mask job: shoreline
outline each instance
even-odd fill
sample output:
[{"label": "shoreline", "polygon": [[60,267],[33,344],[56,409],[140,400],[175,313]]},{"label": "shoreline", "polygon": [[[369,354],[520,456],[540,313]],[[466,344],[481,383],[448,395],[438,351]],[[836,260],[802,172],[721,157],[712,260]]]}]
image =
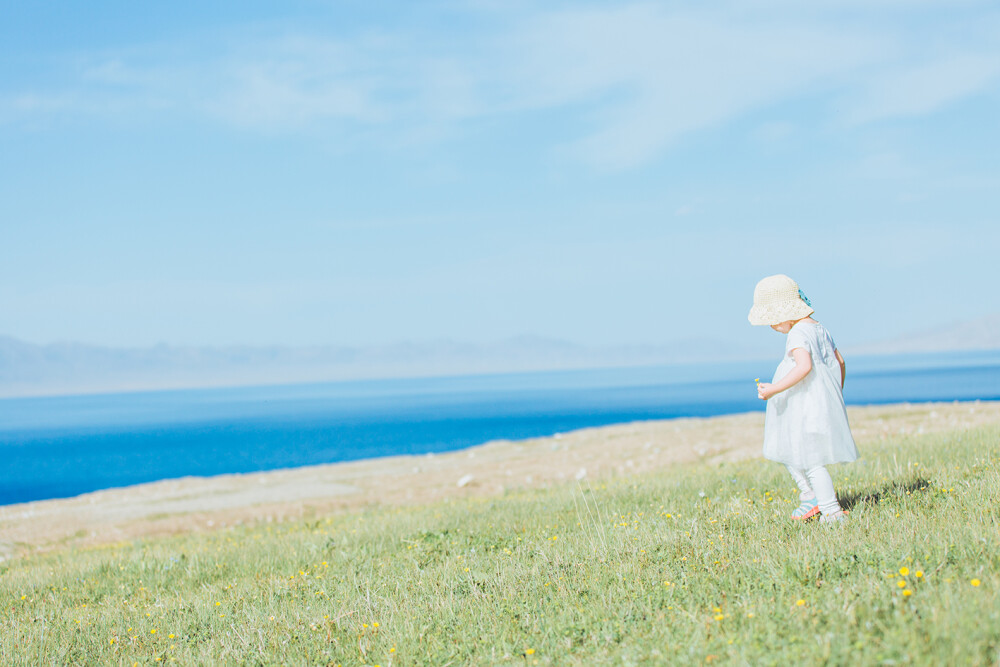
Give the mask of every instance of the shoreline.
[{"label": "shoreline", "polygon": [[[0,507],[0,561],[63,546],[95,546],[149,537],[207,530],[248,523],[271,522],[368,507],[421,504],[462,497],[502,495],[507,492],[573,482],[652,472],[683,464],[740,460],[760,456],[764,412],[635,422],[577,430],[552,436],[515,441],[499,440],[448,453],[396,456],[252,473],[180,478],[96,491],[71,498],[40,500]],[[893,436],[966,429],[1000,423],[1000,401],[885,404],[847,407],[853,431],[863,458],[865,445]]]}]

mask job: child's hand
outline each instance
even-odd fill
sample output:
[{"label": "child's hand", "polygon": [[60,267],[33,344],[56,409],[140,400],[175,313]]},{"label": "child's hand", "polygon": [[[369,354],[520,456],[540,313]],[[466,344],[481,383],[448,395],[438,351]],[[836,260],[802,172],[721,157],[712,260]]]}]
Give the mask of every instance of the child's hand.
[{"label": "child's hand", "polygon": [[772,397],[777,393],[773,389],[774,385],[766,382],[761,382],[757,384],[758,398],[762,400],[767,400]]}]

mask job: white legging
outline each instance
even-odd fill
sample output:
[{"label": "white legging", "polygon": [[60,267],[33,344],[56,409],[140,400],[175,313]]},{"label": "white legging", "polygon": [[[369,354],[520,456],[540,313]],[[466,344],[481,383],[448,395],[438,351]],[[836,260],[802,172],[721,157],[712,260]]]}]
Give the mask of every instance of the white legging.
[{"label": "white legging", "polygon": [[800,500],[804,501],[815,499],[823,515],[831,514],[841,511],[833,485],[831,477],[824,466],[818,466],[805,470],[800,470],[790,466],[786,466],[800,490]]}]

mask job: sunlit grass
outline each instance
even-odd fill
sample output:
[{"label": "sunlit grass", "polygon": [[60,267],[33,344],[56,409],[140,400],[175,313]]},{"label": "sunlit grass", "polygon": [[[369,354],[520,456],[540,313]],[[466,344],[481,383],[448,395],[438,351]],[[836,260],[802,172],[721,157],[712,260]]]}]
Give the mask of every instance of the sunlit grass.
[{"label": "sunlit grass", "polygon": [[264,663],[369,665],[412,664],[630,664],[708,662],[762,664],[918,662],[929,664],[990,664],[1000,659],[1000,534],[1000,428],[862,443],[863,461],[832,469],[839,493],[852,512],[848,523],[835,527],[788,520],[798,498],[782,467],[762,461],[678,467],[674,471],[498,497],[407,508],[378,509],[87,549],[66,549],[0,564],[0,664]]}]

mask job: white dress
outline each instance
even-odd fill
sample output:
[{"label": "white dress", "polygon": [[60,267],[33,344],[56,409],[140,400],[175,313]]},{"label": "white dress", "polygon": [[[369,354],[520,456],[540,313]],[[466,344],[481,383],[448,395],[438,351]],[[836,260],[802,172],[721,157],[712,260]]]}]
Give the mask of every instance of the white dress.
[{"label": "white dress", "polygon": [[835,355],[836,345],[827,330],[818,322],[803,320],[794,325],[787,335],[785,355],[775,372],[772,382],[776,383],[786,376],[797,364],[791,354],[794,348],[804,349],[811,355],[813,369],[800,381],[789,389],[776,395],[767,401],[763,453],[765,458],[802,470],[837,462],[855,461],[859,455],[849,427],[841,386],[841,369]]}]

